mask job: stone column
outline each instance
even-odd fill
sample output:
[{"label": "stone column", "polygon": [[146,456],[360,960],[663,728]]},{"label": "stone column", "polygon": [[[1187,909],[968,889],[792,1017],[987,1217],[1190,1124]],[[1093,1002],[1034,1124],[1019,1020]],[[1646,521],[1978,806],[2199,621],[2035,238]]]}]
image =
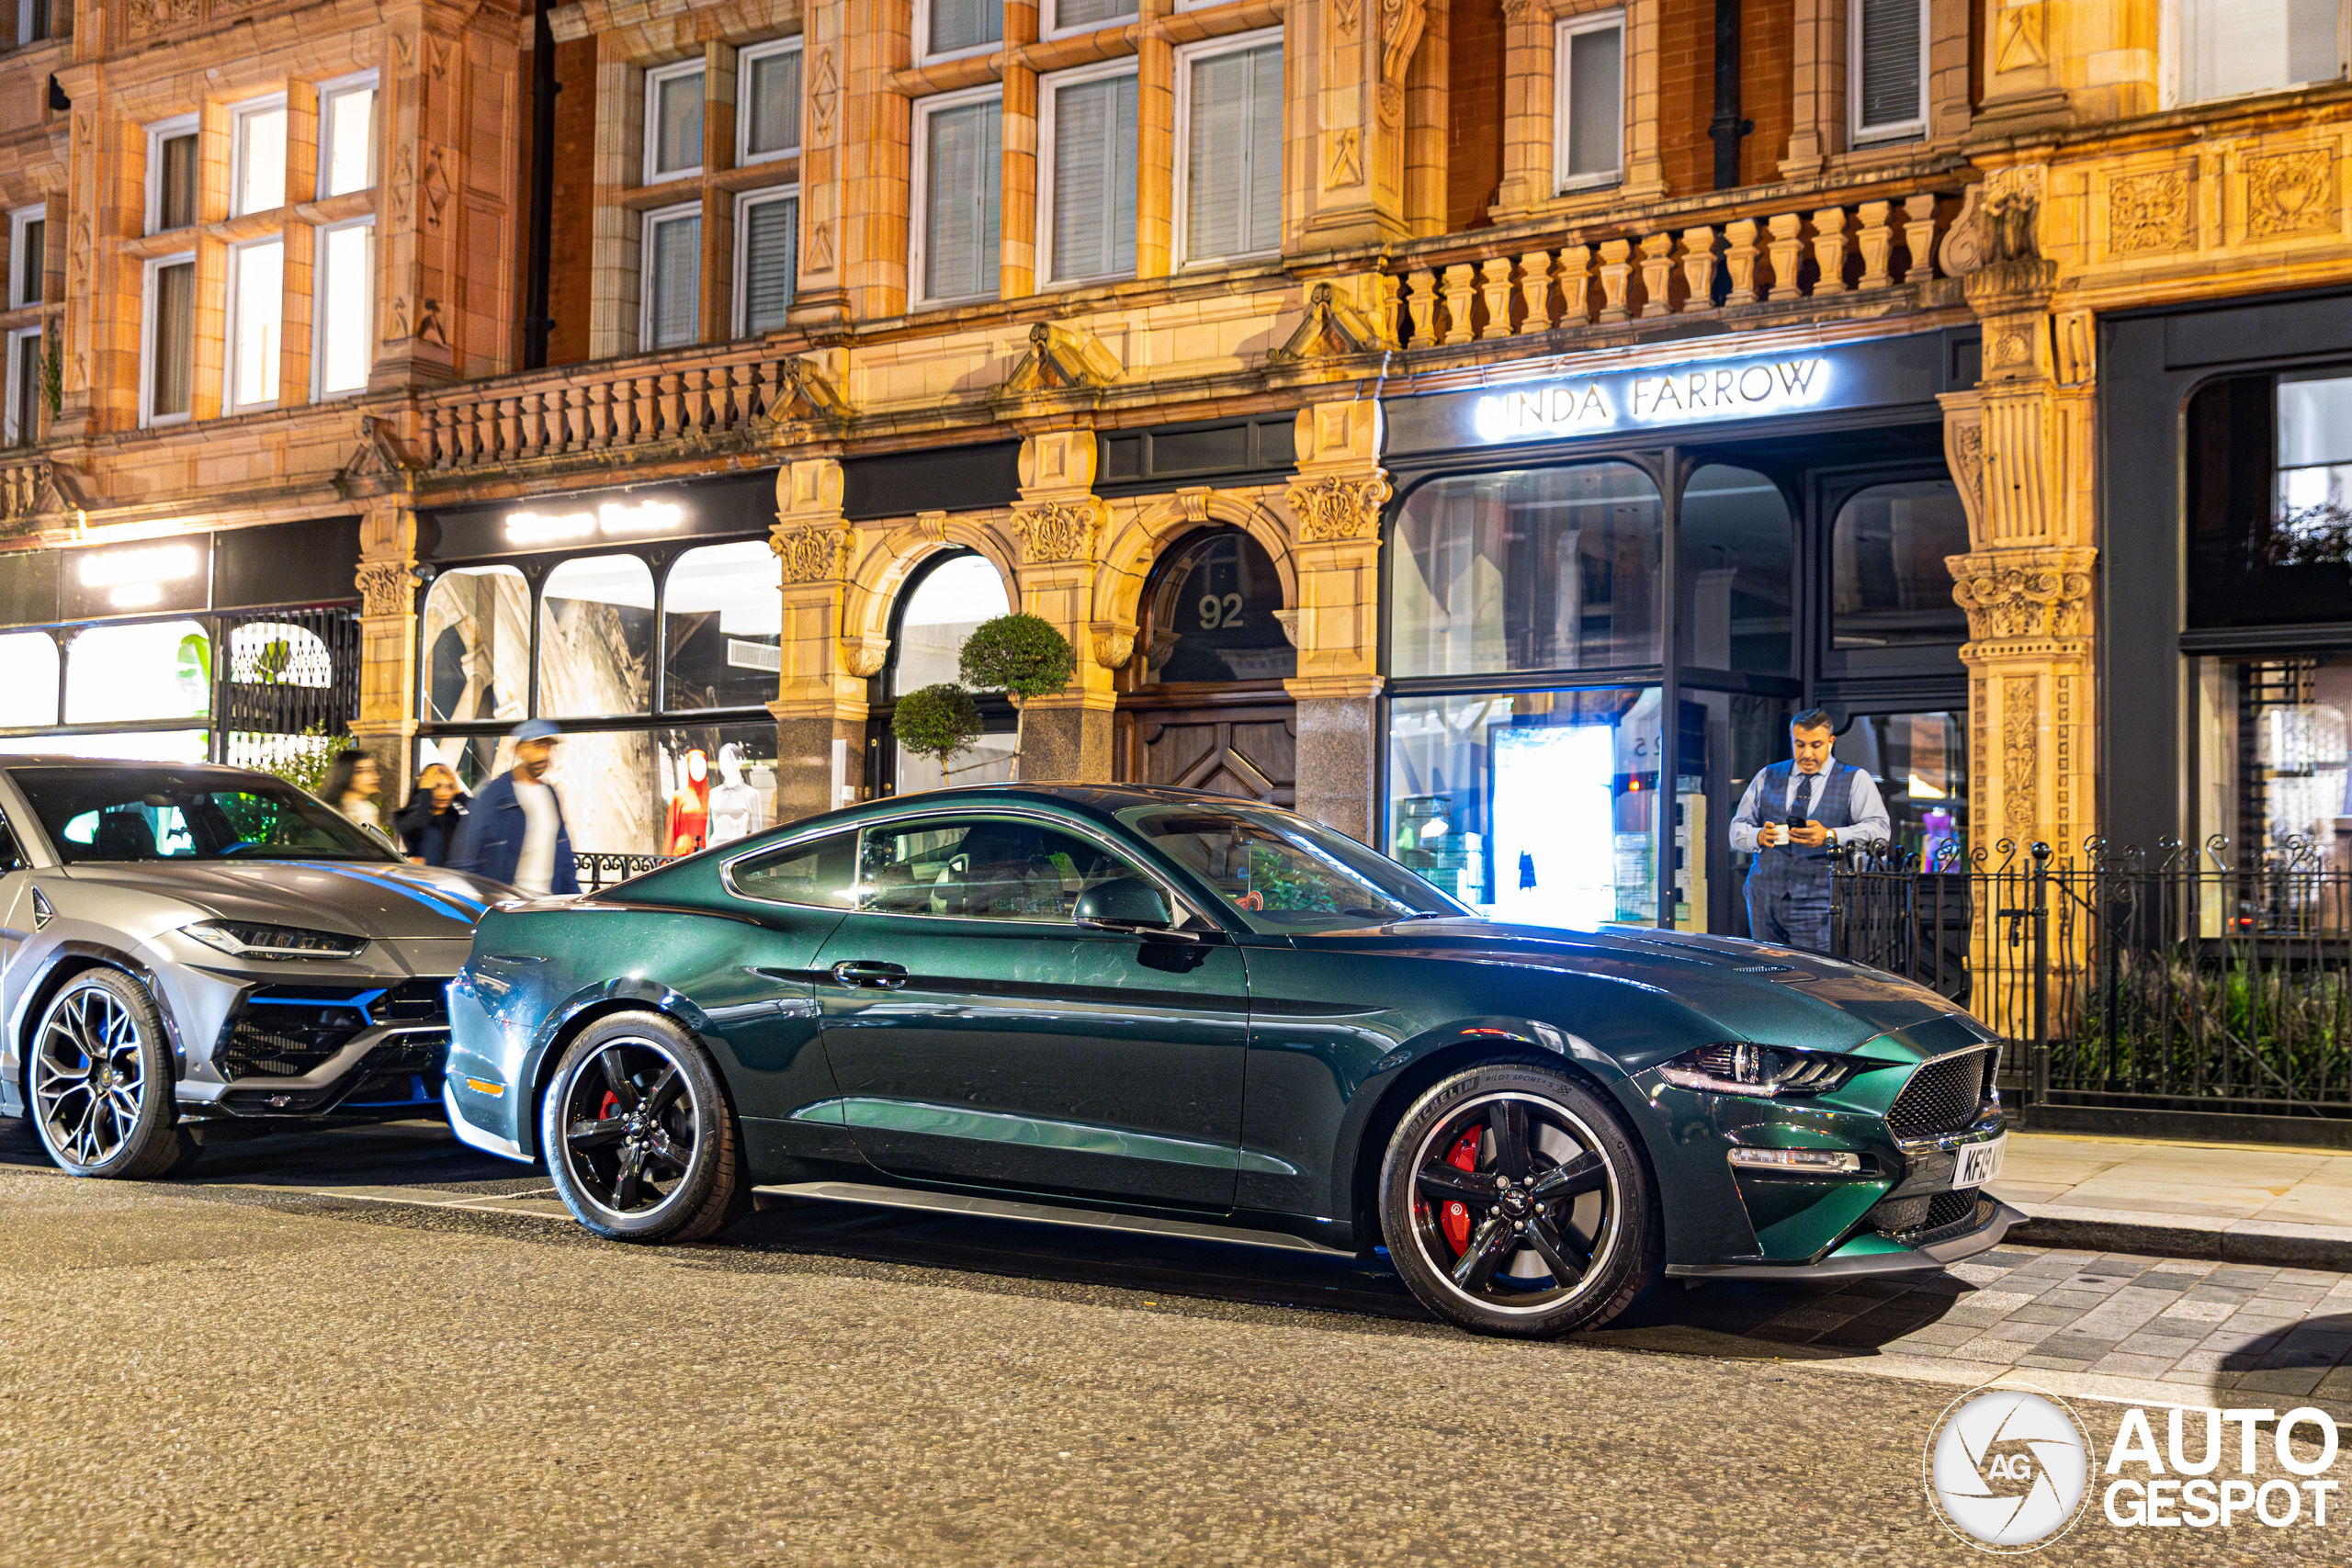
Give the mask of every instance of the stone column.
[{"label": "stone column", "polygon": [[1373,843],[1377,807],[1373,792],[1377,750],[1378,554],[1382,509],[1392,490],[1379,461],[1380,415],[1376,400],[1361,399],[1304,407],[1296,418],[1297,476],[1285,493],[1295,519],[1297,600],[1295,639],[1298,648],[1298,674],[1285,684],[1297,705],[1296,808],[1300,813]]},{"label": "stone column", "polygon": [[416,513],[407,497],[385,496],[368,502],[361,525],[361,558],[355,583],[362,598],[359,714],[350,727],[352,739],[374,757],[383,778],[387,816],[405,799],[413,763],[418,716],[419,582],[416,574]]},{"label": "stone column", "polygon": [[1133,627],[1122,641],[1107,623],[1098,628],[1095,590],[1108,515],[1107,504],[1092,494],[1099,451],[1092,429],[1081,427],[1037,432],[1025,436],[1019,462],[1022,499],[1011,516],[1011,527],[1021,551],[1020,592],[1022,610],[1053,623],[1069,640],[1077,658],[1077,671],[1062,692],[1024,704],[1018,777],[1025,781],[1107,782],[1113,775],[1114,671],[1132,649]]},{"label": "stone column", "polygon": [[843,644],[849,568],[856,556],[859,531],[842,514],[843,473],[836,457],[821,457],[789,461],[777,474],[778,519],[770,538],[779,561],[782,604],[781,663],[777,700],[769,705],[777,728],[775,821],[787,822],[855,803],[863,777],[868,679],[879,667],[881,650]]},{"label": "stone column", "polygon": [[1305,174],[1303,244],[1310,248],[1383,243],[1405,239],[1409,231],[1406,198],[1408,72],[1428,25],[1425,0],[1317,0],[1290,9],[1285,47],[1292,54],[1292,104],[1308,107],[1307,124],[1293,133],[1292,147]]}]

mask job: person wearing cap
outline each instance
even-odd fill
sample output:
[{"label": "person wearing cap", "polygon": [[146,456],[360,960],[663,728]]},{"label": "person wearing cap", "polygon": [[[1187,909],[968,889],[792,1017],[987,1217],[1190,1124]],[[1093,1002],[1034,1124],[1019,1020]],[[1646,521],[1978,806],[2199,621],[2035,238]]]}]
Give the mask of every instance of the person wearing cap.
[{"label": "person wearing cap", "polygon": [[555,723],[536,718],[520,725],[510,734],[515,747],[511,770],[492,780],[475,798],[455,863],[456,868],[512,885],[532,895],[575,894],[580,891],[574,854],[556,794],[546,781],[560,732]]}]

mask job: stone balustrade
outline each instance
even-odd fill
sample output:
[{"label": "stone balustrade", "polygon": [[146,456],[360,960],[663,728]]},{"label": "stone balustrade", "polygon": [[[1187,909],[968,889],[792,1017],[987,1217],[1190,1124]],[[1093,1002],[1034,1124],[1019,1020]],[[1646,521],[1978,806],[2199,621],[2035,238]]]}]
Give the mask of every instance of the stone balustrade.
[{"label": "stone balustrade", "polygon": [[776,406],[789,378],[789,357],[762,342],[727,347],[702,347],[672,355],[668,363],[595,363],[499,382],[461,384],[434,394],[420,410],[418,461],[428,470],[464,470],[533,459],[625,450],[663,442],[704,442],[743,432]]},{"label": "stone balustrade", "polygon": [[1482,257],[1407,264],[1397,275],[1399,346],[1409,348],[1466,344],[1585,326],[1606,326],[1667,316],[1702,316],[1763,303],[1869,292],[1919,283],[1935,276],[1935,247],[1961,203],[1957,192],[1928,192],[1846,205],[1600,234],[1582,230],[1574,243],[1500,251]]}]

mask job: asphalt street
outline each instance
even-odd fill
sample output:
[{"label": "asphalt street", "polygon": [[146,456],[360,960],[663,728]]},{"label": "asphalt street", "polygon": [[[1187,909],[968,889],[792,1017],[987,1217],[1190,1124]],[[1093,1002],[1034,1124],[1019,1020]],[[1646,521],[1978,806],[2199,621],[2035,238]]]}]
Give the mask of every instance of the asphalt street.
[{"label": "asphalt street", "polygon": [[[2061,1386],[2105,1455],[2126,1407],[2084,1393],[2116,1357],[2197,1404],[2329,1405],[2350,1280],[2291,1270],[2249,1272],[2005,1247],[1969,1277],[1877,1293],[1718,1286],[1668,1295],[1645,1324],[1544,1346],[1472,1338],[1429,1320],[1384,1268],[1261,1249],[806,1203],[761,1213],[711,1245],[648,1250],[598,1243],[551,1217],[534,1171],[470,1155],[425,1124],[214,1146],[185,1178],[148,1186],[74,1181],[53,1173],[17,1122],[0,1122],[0,1564],[1686,1562],[1984,1562],[1933,1517],[1921,1489],[1930,1425],[1975,1374],[1935,1359],[2041,1337],[2007,1362]],[[2119,1529],[2094,1504],[2038,1561],[2052,1562],[2342,1562],[2352,1556],[2352,1501],[2324,1528]],[[2159,1369],[2134,1339],[2168,1322],[2185,1346]],[[2289,1478],[2264,1438],[2255,1479]]]}]

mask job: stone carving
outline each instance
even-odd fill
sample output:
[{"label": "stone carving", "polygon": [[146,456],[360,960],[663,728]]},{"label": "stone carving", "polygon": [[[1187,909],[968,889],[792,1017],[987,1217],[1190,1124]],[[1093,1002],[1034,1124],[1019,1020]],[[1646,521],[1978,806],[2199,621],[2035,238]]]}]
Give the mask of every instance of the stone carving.
[{"label": "stone carving", "polygon": [[399,149],[390,186],[392,204],[392,228],[398,230],[409,226],[415,189],[415,176],[413,150],[410,144],[403,142]]},{"label": "stone carving", "polygon": [[1286,490],[1286,499],[1300,519],[1299,538],[1303,544],[1376,537],[1382,507],[1394,492],[1386,475],[1376,473],[1369,479],[1332,475],[1298,480]]},{"label": "stone carving", "polygon": [[829,142],[832,140],[840,86],[833,49],[829,45],[819,50],[810,76],[809,97],[811,139],[819,142]]},{"label": "stone carving", "polygon": [[1375,322],[1342,301],[1329,282],[1312,286],[1306,318],[1286,342],[1271,355],[1275,364],[1307,363],[1372,353],[1390,344]]},{"label": "stone carving", "polygon": [[414,336],[417,341],[435,343],[444,347],[449,346],[442,316],[442,302],[436,299],[424,299],[419,302],[415,323]]},{"label": "stone carving", "polygon": [[1977,536],[1983,537],[1984,478],[1985,464],[1984,432],[1981,423],[1973,421],[1963,423],[1948,423],[1948,455],[1952,476],[1962,496],[1964,511]]},{"label": "stone carving", "polygon": [[417,581],[410,564],[402,561],[363,561],[357,569],[356,582],[363,601],[363,616],[404,619],[413,613]]},{"label": "stone carving", "polygon": [[1503,13],[1508,21],[1514,23],[1526,23],[1537,14],[1534,0],[1503,0]]},{"label": "stone carving", "polygon": [[1176,499],[1185,522],[1195,526],[1205,524],[1211,515],[1211,503],[1215,491],[1207,487],[1191,487],[1178,491]]},{"label": "stone carving", "polygon": [[1380,0],[1380,36],[1382,44],[1381,80],[1385,83],[1400,83],[1424,32],[1426,22],[1425,0]]},{"label": "stone carving", "polygon": [[811,273],[830,272],[834,266],[834,252],[831,222],[820,220],[811,229],[808,255],[808,266]]},{"label": "stone carving", "polygon": [[1098,664],[1106,669],[1115,670],[1125,667],[1133,654],[1136,634],[1136,627],[1096,627],[1091,639],[1093,658]]},{"label": "stone carving", "polygon": [[1944,276],[1958,277],[1976,270],[1985,260],[1986,243],[1981,208],[1984,189],[1981,183],[1965,186],[1961,211],[1951,220],[1935,255],[1938,269]]},{"label": "stone carving", "polygon": [[2001,72],[2028,68],[2046,62],[2044,5],[2041,0],[2027,0],[2001,7],[1996,13],[1996,70]]},{"label": "stone carving", "polygon": [[870,678],[879,672],[887,660],[890,641],[888,637],[843,637],[841,641],[843,665],[848,673],[861,679]]},{"label": "stone carving", "polygon": [[418,182],[418,191],[423,198],[420,219],[421,229],[429,232],[439,232],[442,228],[446,210],[451,193],[451,187],[445,172],[446,152],[438,143],[426,142],[424,146],[424,168]]},{"label": "stone carving", "polygon": [[2247,238],[2257,239],[2334,233],[2340,229],[2332,149],[2315,148],[2251,156],[2245,160]]},{"label": "stone carving", "polygon": [[1334,0],[1332,11],[1334,37],[1342,40],[1355,39],[1360,22],[1362,0]]},{"label": "stone carving", "polygon": [[195,20],[199,13],[198,0],[128,0],[126,10],[127,29],[133,35],[143,35]]},{"label": "stone carving", "polygon": [[87,299],[94,243],[91,217],[85,212],[75,216],[69,248],[69,269],[68,296],[73,299]]},{"label": "stone carving", "polygon": [[1012,527],[1022,542],[1024,564],[1042,564],[1088,560],[1097,525],[1105,506],[1102,502],[1091,497],[1075,501],[1046,502],[1014,509],[1011,518]]},{"label": "stone carving", "polygon": [[814,422],[838,424],[853,417],[853,411],[835,386],[814,361],[802,357],[789,357],[781,364],[776,392],[765,414],[771,424]]},{"label": "stone carving", "polygon": [[1947,557],[1946,565],[1954,577],[1953,598],[1968,614],[1973,640],[2079,637],[2087,634],[2092,585],[2091,551],[2085,549]]},{"label": "stone carving", "polygon": [[2189,249],[2193,243],[2192,170],[2187,164],[2163,169],[2118,176],[2109,187],[2108,250],[2115,255],[2169,253]]},{"label": "stone carving", "polygon": [[363,490],[379,491],[381,487],[369,482],[386,479],[400,480],[417,468],[409,458],[385,421],[365,415],[359,421],[360,445],[332,480],[339,495],[347,499]]},{"label": "stone carving", "polygon": [[770,544],[781,565],[781,581],[786,584],[816,582],[840,577],[847,563],[849,546],[848,530],[831,526],[788,527],[780,525],[771,531]]},{"label": "stone carving", "polygon": [[1017,400],[1042,393],[1091,391],[1116,381],[1124,368],[1105,346],[1081,325],[1036,322],[1028,331],[1028,348],[999,389],[999,400]]},{"label": "stone carving", "polygon": [[1340,129],[1327,137],[1328,151],[1325,189],[1336,189],[1363,184],[1360,131],[1355,127]]},{"label": "stone carving", "polygon": [[2038,815],[2036,795],[2040,720],[2033,676],[2007,676],[2002,680],[2003,797],[2003,823],[2006,835],[2021,843],[2034,839]]}]

